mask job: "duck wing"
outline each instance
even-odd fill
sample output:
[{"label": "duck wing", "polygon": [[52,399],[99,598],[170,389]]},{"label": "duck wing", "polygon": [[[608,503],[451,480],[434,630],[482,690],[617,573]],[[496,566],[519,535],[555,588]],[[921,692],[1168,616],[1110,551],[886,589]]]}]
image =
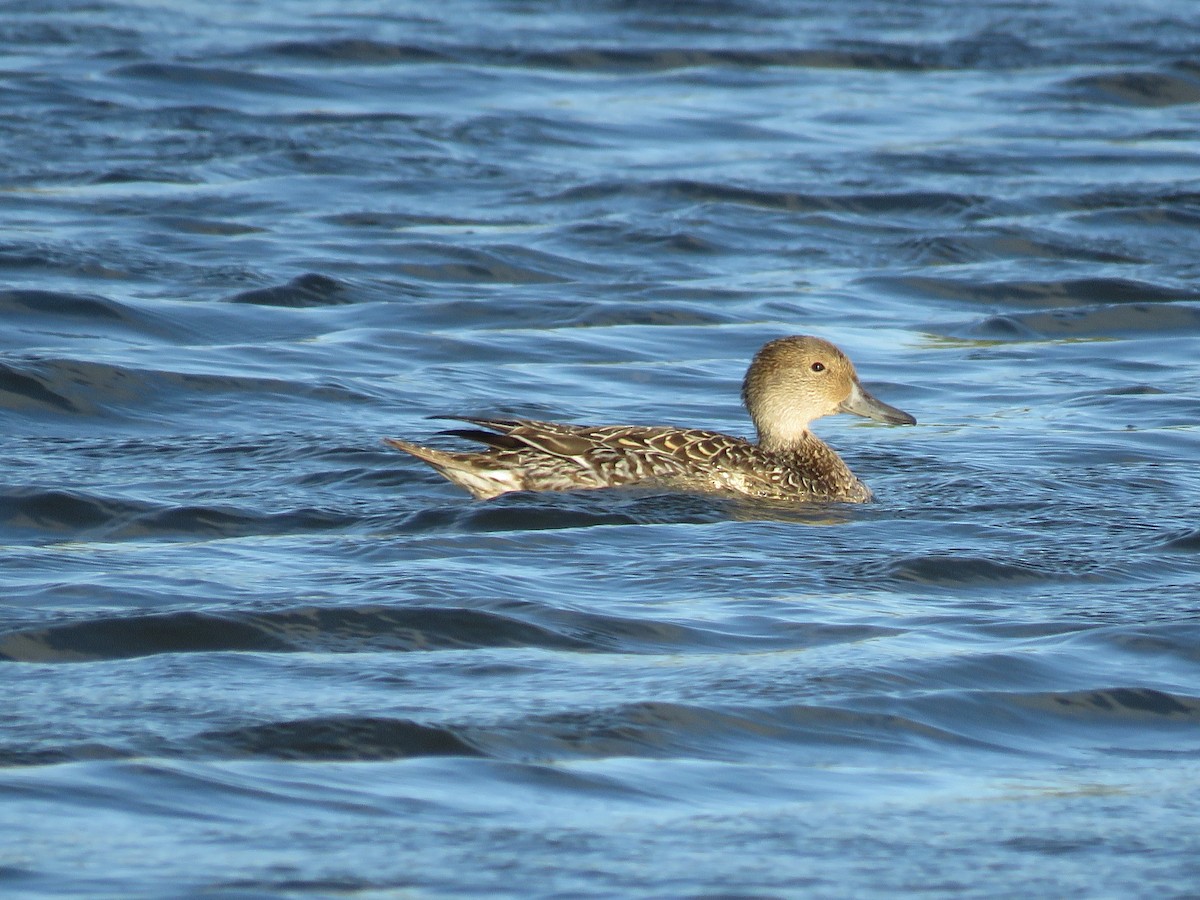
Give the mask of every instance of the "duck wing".
[{"label": "duck wing", "polygon": [[460,429],[448,432],[494,448],[493,459],[521,469],[531,489],[614,486],[650,481],[704,489],[722,486],[720,472],[753,471],[758,448],[743,439],[710,431],[662,426],[589,426],[526,420],[464,417],[460,419],[489,430]]}]

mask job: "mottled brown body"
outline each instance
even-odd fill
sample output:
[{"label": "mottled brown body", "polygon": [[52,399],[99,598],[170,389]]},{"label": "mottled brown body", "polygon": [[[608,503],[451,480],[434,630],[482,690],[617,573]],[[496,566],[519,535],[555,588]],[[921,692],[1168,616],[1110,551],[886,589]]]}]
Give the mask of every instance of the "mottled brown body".
[{"label": "mottled brown body", "polygon": [[799,337],[770,342],[754,359],[743,386],[743,395],[759,433],[759,444],[717,432],[661,426],[588,426],[525,420],[462,418],[479,428],[447,432],[489,446],[482,452],[448,452],[392,438],[386,442],[423,460],[481,500],[515,490],[554,491],[604,488],[638,484],[682,491],[734,493],[763,499],[862,502],[870,499],[871,491],[857,479],[833,450],[808,430],[808,423],[818,416],[845,410],[895,423],[913,423],[912,417],[874,399],[861,388],[850,362],[835,346],[817,338]]}]

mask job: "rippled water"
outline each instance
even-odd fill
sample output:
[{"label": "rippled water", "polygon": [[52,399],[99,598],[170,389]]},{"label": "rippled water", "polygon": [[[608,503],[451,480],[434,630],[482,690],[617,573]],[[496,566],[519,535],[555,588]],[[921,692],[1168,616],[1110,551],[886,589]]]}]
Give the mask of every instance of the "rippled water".
[{"label": "rippled water", "polygon": [[[895,893],[1192,896],[1200,882],[1200,493],[1199,12],[1190,0],[1125,3],[1044,2],[664,3],[115,3],[7,3],[0,25],[0,411],[7,464],[0,492],[0,653],[6,712],[0,719],[0,885],[10,894],[417,895],[890,896]],[[674,423],[747,433],[737,387],[747,359],[767,338],[815,332],[846,347],[871,390],[922,422],[905,430],[839,417],[817,425],[877,494],[875,504],[790,509],[642,492],[510,496],[480,504],[379,439],[431,437],[436,413],[525,415],[588,422]]]}]

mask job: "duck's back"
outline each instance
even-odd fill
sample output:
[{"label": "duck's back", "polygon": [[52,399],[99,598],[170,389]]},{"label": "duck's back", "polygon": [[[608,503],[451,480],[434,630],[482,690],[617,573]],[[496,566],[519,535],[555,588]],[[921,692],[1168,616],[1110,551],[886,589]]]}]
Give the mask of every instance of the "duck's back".
[{"label": "duck's back", "polygon": [[743,439],[709,431],[661,426],[591,426],[523,420],[470,419],[471,423],[495,430],[458,430],[451,433],[487,444],[491,451],[475,455],[483,465],[501,466],[521,474],[525,490],[569,490],[653,483],[694,490],[718,489],[711,474],[758,449]]},{"label": "duck's back", "polygon": [[591,426],[523,420],[465,418],[480,428],[453,430],[452,434],[487,444],[489,451],[452,454],[399,442],[395,445],[423,457],[450,478],[480,496],[492,496],[511,490],[575,490],[643,484],[689,491],[721,491],[768,498],[862,500],[865,488],[849,473],[834,452],[814,437],[810,453],[775,454],[743,439],[712,431],[664,426]]}]

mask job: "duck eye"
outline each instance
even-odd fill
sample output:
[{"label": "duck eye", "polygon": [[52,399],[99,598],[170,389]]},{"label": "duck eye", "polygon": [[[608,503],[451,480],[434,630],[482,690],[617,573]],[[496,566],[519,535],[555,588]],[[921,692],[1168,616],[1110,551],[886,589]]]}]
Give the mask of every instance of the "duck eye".
[{"label": "duck eye", "polygon": [[810,369],[814,372],[821,372],[825,370],[825,365],[821,362],[813,362]]}]

